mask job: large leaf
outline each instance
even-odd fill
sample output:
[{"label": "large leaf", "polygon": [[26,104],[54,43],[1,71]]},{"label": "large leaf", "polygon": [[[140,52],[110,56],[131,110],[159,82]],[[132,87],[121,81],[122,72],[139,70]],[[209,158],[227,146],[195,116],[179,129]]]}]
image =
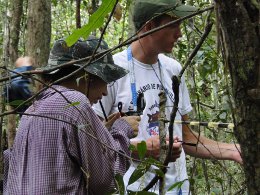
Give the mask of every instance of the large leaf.
[{"label": "large leaf", "polygon": [[91,15],[89,19],[89,23],[81,28],[79,29],[74,30],[74,32],[69,36],[65,40],[68,46],[72,46],[80,37],[87,38],[93,30],[94,30],[100,27],[104,24],[104,18],[109,14],[107,13],[111,12],[115,4],[116,0],[103,0],[101,5],[98,10]]}]

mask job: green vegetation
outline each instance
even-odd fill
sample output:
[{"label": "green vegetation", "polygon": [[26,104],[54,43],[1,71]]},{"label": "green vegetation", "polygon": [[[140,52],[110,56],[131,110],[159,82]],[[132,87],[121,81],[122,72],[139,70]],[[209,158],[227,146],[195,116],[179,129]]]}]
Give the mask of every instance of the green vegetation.
[{"label": "green vegetation", "polygon": [[[191,120],[198,121],[210,121],[228,123],[233,123],[232,114],[234,112],[234,102],[231,91],[231,82],[228,68],[223,59],[222,52],[219,48],[218,41],[219,36],[216,24],[210,34],[188,68],[185,73],[186,79],[190,93],[191,101],[194,109],[191,116]],[[190,178],[192,194],[209,194],[213,195],[218,194],[245,194],[246,188],[244,174],[241,166],[233,162],[197,159],[187,156],[188,169]],[[89,15],[93,13],[93,8],[90,0],[81,0],[81,23],[83,27],[80,30],[76,28],[75,14],[76,6],[75,1],[69,0],[60,1],[56,0],[52,0],[52,25],[51,46],[55,40],[64,37],[70,37],[67,39],[70,45],[79,37],[87,38],[87,33],[91,32],[100,37],[104,25],[108,19],[108,13],[112,10],[114,1],[111,0],[103,1],[102,10],[98,10],[95,15]],[[187,20],[183,24],[183,36],[171,55],[183,64],[186,62],[187,58],[196,45],[204,30],[207,18],[216,22],[216,16],[212,13],[207,12]],[[129,27],[129,15],[128,10],[130,1],[122,0],[120,2],[122,14],[120,18],[113,17],[110,22],[104,36],[110,47],[115,47],[124,40],[128,38],[131,30]],[[210,138],[220,141],[232,143],[237,143],[232,130],[221,128],[197,127],[192,128]],[[0,7],[2,15],[0,22],[0,42],[2,46],[4,45],[5,35],[5,27],[7,16],[7,1],[0,0]],[[24,38],[26,31],[26,11],[22,19],[22,25],[20,34],[19,51],[20,56],[24,54]],[[192,1],[194,5],[204,9],[212,3],[206,0],[198,0]],[[134,173],[140,177],[149,167],[146,163],[142,163],[138,172]],[[118,185],[121,193],[123,183],[120,177],[117,176]],[[145,149],[140,146],[139,153],[143,159]],[[0,46],[0,53],[2,57],[1,66],[3,65],[3,47]],[[158,163],[149,159],[144,159],[150,163]],[[180,186],[182,184],[173,184],[173,188]],[[124,49],[119,47],[115,52]],[[138,179],[133,176],[132,180]]]}]

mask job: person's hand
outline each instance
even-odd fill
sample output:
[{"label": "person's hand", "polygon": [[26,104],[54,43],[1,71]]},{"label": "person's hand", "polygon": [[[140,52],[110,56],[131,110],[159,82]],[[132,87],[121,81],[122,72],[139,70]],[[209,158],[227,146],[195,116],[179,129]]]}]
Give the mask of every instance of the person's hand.
[{"label": "person's hand", "polygon": [[134,131],[134,136],[137,136],[138,132],[139,123],[141,119],[140,116],[126,116],[122,117],[122,118],[127,121]]},{"label": "person's hand", "polygon": [[233,155],[233,157],[234,161],[240,164],[241,165],[243,165],[243,161],[241,155],[239,151],[235,151]]},{"label": "person's hand", "polygon": [[232,152],[232,158],[233,160],[241,165],[243,165],[243,160],[241,156],[241,150],[239,144],[234,150],[234,152]]},{"label": "person's hand", "polygon": [[[170,160],[171,162],[175,162],[177,159],[178,158],[180,157],[182,150],[182,143],[177,141],[179,141],[179,139],[176,135],[173,139],[174,142],[172,148],[172,154]],[[169,143],[169,138],[167,136],[166,140],[168,141],[165,141]]]},{"label": "person's hand", "polygon": [[[153,136],[146,140],[147,151],[148,155],[150,155],[157,159],[159,158],[160,154],[160,145],[159,136]],[[179,138],[176,136],[175,136],[173,141],[174,141],[172,148],[172,154],[170,158],[171,163],[172,162],[175,162],[178,157],[179,159],[182,149],[181,142],[177,142],[179,141]],[[169,138],[166,138],[166,144],[168,147],[169,143]]]},{"label": "person's hand", "polygon": [[103,123],[105,124],[103,125],[105,125],[107,129],[110,129],[115,121],[119,118],[121,117],[119,112],[115,113],[114,113],[108,116],[107,120],[108,118],[108,121]]},{"label": "person's hand", "polygon": [[146,140],[147,154],[155,158],[156,159],[158,159],[160,155],[160,145],[159,136],[157,135],[158,136],[153,136],[149,138]]}]

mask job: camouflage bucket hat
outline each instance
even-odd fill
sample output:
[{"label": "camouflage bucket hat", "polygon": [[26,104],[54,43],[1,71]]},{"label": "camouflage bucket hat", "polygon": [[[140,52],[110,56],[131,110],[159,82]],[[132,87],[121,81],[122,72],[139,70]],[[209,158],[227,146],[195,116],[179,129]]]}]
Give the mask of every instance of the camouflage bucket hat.
[{"label": "camouflage bucket hat", "polygon": [[[75,44],[70,47],[68,47],[64,39],[59,39],[61,40],[56,41],[50,53],[47,67],[43,68],[46,70],[65,63],[69,62],[73,60],[77,60],[88,57],[92,55],[99,42],[99,39],[91,35],[87,40],[83,41],[84,40],[78,40]],[[107,83],[110,83],[126,75],[128,71],[114,64],[111,53],[110,53],[99,59],[94,59],[92,63],[89,64],[83,69],[87,72],[93,75],[97,76]],[[102,40],[98,49],[97,50],[96,54],[104,51],[108,49],[108,46],[105,41]],[[87,63],[83,61],[83,62],[73,64],[73,66],[76,66],[80,67]],[[59,70],[54,71],[47,74],[53,74]]]},{"label": "camouflage bucket hat", "polygon": [[163,13],[167,14],[174,17],[180,18],[191,14],[199,10],[195,7],[187,5],[182,4],[181,1],[177,0],[136,0],[134,5],[133,14],[133,22],[137,30],[141,28],[143,24],[144,24],[151,19]]}]

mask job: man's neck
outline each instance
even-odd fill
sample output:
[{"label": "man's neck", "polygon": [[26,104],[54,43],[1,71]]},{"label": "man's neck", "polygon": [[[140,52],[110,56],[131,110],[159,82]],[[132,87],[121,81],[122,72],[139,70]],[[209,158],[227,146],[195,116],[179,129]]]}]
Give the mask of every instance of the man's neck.
[{"label": "man's neck", "polygon": [[146,64],[153,64],[157,62],[158,58],[158,53],[157,53],[151,49],[150,45],[147,42],[146,44],[143,40],[145,39],[141,39],[136,41],[131,44],[132,52],[133,57],[139,61]]}]

